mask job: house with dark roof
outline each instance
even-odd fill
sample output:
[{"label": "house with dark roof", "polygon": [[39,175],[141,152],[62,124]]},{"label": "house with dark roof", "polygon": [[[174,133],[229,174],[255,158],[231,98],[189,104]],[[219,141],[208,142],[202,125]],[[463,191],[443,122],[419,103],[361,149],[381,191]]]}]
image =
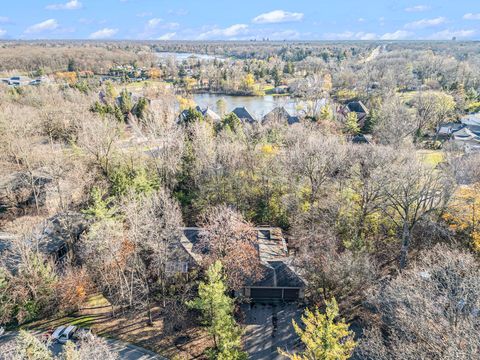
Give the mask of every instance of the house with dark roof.
[{"label": "house with dark roof", "polygon": [[458,123],[451,122],[447,123],[441,124],[437,126],[437,131],[436,135],[437,139],[450,139],[453,133],[462,129],[465,125],[461,123]]},{"label": "house with dark roof", "polygon": [[[295,301],[303,298],[305,283],[292,264],[292,260],[289,256],[287,246],[282,232],[280,228],[270,227],[256,227],[257,235],[257,247],[258,253],[263,269],[263,275],[260,280],[247,283],[239,294],[255,301]],[[191,269],[197,267],[206,253],[205,250],[199,249],[200,236],[201,228],[190,227],[183,229],[183,234],[180,243],[185,252],[185,257],[179,257],[179,261],[174,264],[167,265],[173,271],[187,272]]]},{"label": "house with dark roof", "polygon": [[473,113],[475,114],[470,114],[463,116],[460,120],[462,124],[469,125],[475,125],[480,126],[480,113]]},{"label": "house with dark roof", "polygon": [[369,111],[367,107],[360,101],[353,101],[348,103],[346,107],[347,113],[353,112],[356,113],[358,121],[359,126],[362,127],[365,125],[365,122],[369,113]]},{"label": "house with dark roof", "polygon": [[271,111],[264,116],[262,120],[262,124],[276,123],[279,124],[286,124],[291,125],[299,122],[299,118],[295,116],[291,116],[288,112],[284,107],[276,107]]},{"label": "house with dark roof", "polygon": [[368,145],[373,143],[371,135],[363,134],[358,134],[353,137],[351,141],[355,144],[366,144]]},{"label": "house with dark roof", "polygon": [[257,121],[253,115],[244,107],[237,107],[231,112],[233,113],[244,123],[248,123],[252,124],[257,122]]},{"label": "house with dark roof", "polygon": [[[71,212],[67,212],[58,214],[50,218],[37,227],[37,231],[33,233],[32,237],[23,240],[37,250],[41,254],[59,264],[63,263],[68,257],[73,255],[75,245],[87,228],[87,221],[82,213]],[[16,271],[19,261],[19,257],[12,249],[12,243],[18,239],[15,235],[3,232],[0,232],[0,260],[3,260],[10,271]]]},{"label": "house with dark roof", "polygon": [[480,152],[480,125],[476,125],[476,123],[470,119],[465,123],[450,123],[440,124],[437,128],[436,138],[440,140],[446,140],[453,144],[467,153],[474,152]]}]

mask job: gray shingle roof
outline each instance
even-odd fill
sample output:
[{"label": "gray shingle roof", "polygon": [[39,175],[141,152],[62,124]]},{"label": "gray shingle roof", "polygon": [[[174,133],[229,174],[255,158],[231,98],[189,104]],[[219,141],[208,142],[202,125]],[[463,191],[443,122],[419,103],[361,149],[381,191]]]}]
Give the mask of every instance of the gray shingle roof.
[{"label": "gray shingle roof", "polygon": [[250,112],[244,107],[237,107],[231,112],[233,113],[242,121],[250,123],[254,123],[257,121],[256,120]]},{"label": "gray shingle roof", "polygon": [[288,112],[284,107],[277,107],[264,116],[262,123],[265,124],[269,122],[285,122],[289,124],[290,125],[299,122],[299,121],[298,117],[291,116]]},{"label": "gray shingle roof", "polygon": [[285,261],[269,261],[264,264],[264,271],[262,279],[247,285],[254,287],[279,287],[296,288],[300,288],[305,285],[302,279],[289,267]]}]

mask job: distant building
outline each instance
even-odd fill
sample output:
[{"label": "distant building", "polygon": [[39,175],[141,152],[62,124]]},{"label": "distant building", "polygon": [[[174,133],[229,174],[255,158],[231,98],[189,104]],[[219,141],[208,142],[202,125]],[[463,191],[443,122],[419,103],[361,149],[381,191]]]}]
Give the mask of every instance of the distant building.
[{"label": "distant building", "polygon": [[277,107],[271,111],[263,117],[262,124],[277,123],[282,124],[286,124],[291,125],[299,122],[299,118],[295,116],[291,116],[288,112],[284,107]]},{"label": "distant building", "polygon": [[231,112],[233,113],[244,123],[248,123],[253,124],[257,122],[257,121],[251,113],[244,107],[237,107]]},{"label": "distant building", "polygon": [[33,86],[42,84],[48,82],[49,79],[46,77],[41,77],[34,79],[28,78],[30,77],[20,76],[12,76],[14,77],[6,78],[1,78],[0,81],[10,86]]},{"label": "distant building", "polygon": [[205,119],[208,119],[214,122],[219,122],[221,121],[221,117],[211,109],[212,108],[207,107],[204,109],[200,108],[200,106],[197,106],[196,109],[198,111],[202,114]]},{"label": "distant building", "polygon": [[457,123],[449,122],[451,123],[440,124],[437,128],[436,138],[439,140],[449,141],[465,151],[467,153],[480,151],[480,124],[476,125],[476,117],[462,117],[462,123]]},{"label": "distant building", "polygon": [[467,125],[475,125],[480,126],[480,113],[474,113],[476,114],[471,114],[463,116],[460,120],[461,123]]},{"label": "distant building", "polygon": [[355,136],[354,136],[351,141],[355,144],[372,144],[372,136],[370,135],[363,134],[359,134]]},{"label": "distant building", "polygon": [[369,111],[365,105],[360,101],[354,101],[347,104],[347,108],[349,112],[353,112],[357,114],[357,116],[358,122],[360,127],[364,127],[366,119],[369,113]]},{"label": "distant building", "polygon": [[[69,256],[73,256],[74,247],[76,243],[87,228],[87,222],[83,214],[72,212],[58,214],[46,221],[39,230],[38,233],[34,232],[31,239],[25,239],[25,241],[30,243],[32,247],[36,248],[39,253],[52,260],[56,263],[61,263]],[[0,232],[0,257],[4,257],[6,260],[5,266],[12,271],[16,271],[20,260],[12,247],[12,242],[16,240],[16,236],[5,232]]]}]

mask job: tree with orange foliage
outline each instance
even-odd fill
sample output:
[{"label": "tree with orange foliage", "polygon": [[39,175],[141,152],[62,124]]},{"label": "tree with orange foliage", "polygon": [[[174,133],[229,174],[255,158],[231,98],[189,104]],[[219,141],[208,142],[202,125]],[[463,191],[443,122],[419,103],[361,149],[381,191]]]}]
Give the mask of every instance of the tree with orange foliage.
[{"label": "tree with orange foliage", "polygon": [[162,74],[160,69],[156,68],[153,68],[148,71],[148,75],[150,79],[158,79],[160,78]]},{"label": "tree with orange foliage", "polygon": [[72,71],[68,72],[58,72],[55,74],[58,79],[63,80],[69,84],[70,85],[72,85],[76,83],[77,81],[77,73]]},{"label": "tree with orange foliage", "polygon": [[90,277],[85,269],[81,268],[68,268],[62,276],[62,280],[58,282],[56,288],[59,305],[59,310],[69,313],[76,311],[80,308],[81,305],[85,303],[90,292],[93,287]]}]

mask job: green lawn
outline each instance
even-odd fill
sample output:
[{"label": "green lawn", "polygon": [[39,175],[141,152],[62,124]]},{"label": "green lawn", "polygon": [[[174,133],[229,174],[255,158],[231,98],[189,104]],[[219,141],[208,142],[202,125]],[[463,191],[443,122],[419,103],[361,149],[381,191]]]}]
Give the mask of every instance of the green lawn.
[{"label": "green lawn", "polygon": [[437,165],[443,161],[444,161],[444,155],[442,151],[438,150],[419,150],[418,153],[422,159],[424,163],[433,167],[437,166]]}]

